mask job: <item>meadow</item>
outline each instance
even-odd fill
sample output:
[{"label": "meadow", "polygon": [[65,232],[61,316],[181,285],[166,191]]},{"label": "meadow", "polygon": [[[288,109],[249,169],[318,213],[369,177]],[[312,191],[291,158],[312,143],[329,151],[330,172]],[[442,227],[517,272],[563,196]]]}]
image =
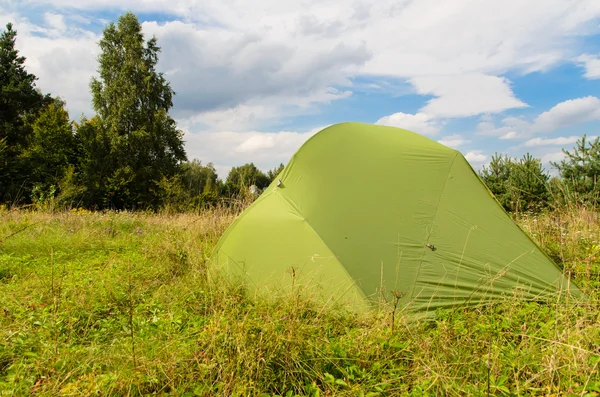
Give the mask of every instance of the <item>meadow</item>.
[{"label": "meadow", "polygon": [[188,214],[69,211],[0,210],[0,396],[93,396],[177,395],[186,396],[525,396],[600,396],[600,222],[596,211],[575,207],[535,215],[519,215],[514,219],[573,279],[588,296],[586,303],[575,305],[558,296],[550,302],[526,303],[511,298],[493,308],[440,311],[435,321],[412,322],[385,309],[359,314],[339,308],[324,308],[316,302],[296,296],[271,301],[259,300],[212,271],[207,261],[217,240],[239,211],[223,208]]}]

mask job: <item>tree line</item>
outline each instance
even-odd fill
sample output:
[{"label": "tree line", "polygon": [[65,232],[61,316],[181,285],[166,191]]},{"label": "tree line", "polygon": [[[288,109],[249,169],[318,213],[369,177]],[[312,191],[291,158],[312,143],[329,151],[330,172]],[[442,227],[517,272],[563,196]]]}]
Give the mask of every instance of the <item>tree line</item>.
[{"label": "tree line", "polygon": [[559,175],[551,177],[549,173],[543,169],[541,159],[535,158],[528,153],[520,159],[513,158],[496,153],[492,158],[488,166],[484,166],[480,174],[481,178],[492,192],[500,204],[509,212],[528,212],[533,213],[572,204],[590,206],[594,208],[600,203],[600,196],[598,182],[600,182],[600,142],[598,137],[591,141],[585,135],[576,142],[575,147],[571,150],[562,149],[565,158],[559,162],[550,162],[557,170]]},{"label": "tree line", "polygon": [[[264,173],[252,163],[232,168],[225,180],[219,179],[213,165],[187,159],[182,138],[183,134],[170,114],[175,93],[162,73],[156,71],[160,48],[155,37],[145,40],[140,23],[135,14],[129,12],[106,26],[99,42],[98,76],[92,78],[89,86],[92,96],[93,117],[71,122],[65,101],[36,89],[36,77],[25,69],[25,59],[15,47],[17,33],[9,22],[0,37],[0,204],[13,206],[54,204],[61,207],[72,206],[93,209],[155,209],[167,207],[183,210],[213,205],[246,194],[251,184],[262,190],[281,172],[283,165]],[[564,150],[566,159],[553,165],[559,170],[559,176],[551,177],[542,167],[541,161],[528,153],[519,160],[497,153],[479,175],[505,209],[511,212],[531,212],[575,202],[597,205],[600,201],[596,184],[600,170],[600,144],[598,138],[590,142],[583,136],[572,152]]]},{"label": "tree line", "polygon": [[188,161],[182,138],[183,134],[169,113],[175,93],[163,75],[156,70],[160,48],[155,37],[145,41],[140,23],[133,13],[128,12],[105,27],[99,45],[101,50],[98,60],[98,76],[91,79],[90,86],[94,116],[90,118],[83,117],[77,122],[71,121],[64,101],[49,94],[43,94],[36,86],[37,77],[26,70],[25,59],[15,47],[17,32],[9,22],[0,37],[0,203],[17,206],[52,202],[62,206],[74,206],[98,209],[146,209],[174,205],[181,209],[213,204],[221,198],[238,196],[249,186],[267,187],[284,165],[265,174],[252,163],[233,168],[224,182],[220,180],[212,164],[202,164],[199,160]]}]

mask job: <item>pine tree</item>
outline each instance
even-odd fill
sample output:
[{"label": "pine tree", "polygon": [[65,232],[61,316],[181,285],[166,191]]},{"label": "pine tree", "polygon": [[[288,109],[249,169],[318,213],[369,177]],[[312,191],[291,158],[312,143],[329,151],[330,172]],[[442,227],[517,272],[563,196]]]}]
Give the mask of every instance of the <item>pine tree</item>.
[{"label": "pine tree", "polygon": [[563,149],[566,158],[559,163],[552,161],[552,165],[557,168],[563,180],[563,185],[566,190],[564,194],[580,202],[587,203],[600,204],[600,136],[591,141],[587,140],[587,135],[585,135],[575,143],[576,145],[572,151]]}]

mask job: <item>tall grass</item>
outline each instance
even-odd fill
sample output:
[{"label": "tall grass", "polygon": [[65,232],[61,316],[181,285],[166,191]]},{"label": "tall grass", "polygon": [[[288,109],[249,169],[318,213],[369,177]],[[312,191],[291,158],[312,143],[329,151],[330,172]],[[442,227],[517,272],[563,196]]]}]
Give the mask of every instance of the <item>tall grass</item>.
[{"label": "tall grass", "polygon": [[544,303],[523,303],[514,298],[492,308],[438,312],[437,321],[412,324],[400,315],[386,310],[361,315],[339,309],[326,309],[305,298],[258,301],[236,285],[215,277],[207,278],[207,261],[216,241],[238,212],[224,208],[192,214],[91,213],[86,211],[56,212],[0,211],[0,394],[5,395],[97,395],[282,396],[565,395],[581,396],[600,395],[600,292],[600,226],[597,212],[575,207],[538,216],[519,216],[518,223],[566,270],[590,297],[588,304],[573,307],[559,299]]}]

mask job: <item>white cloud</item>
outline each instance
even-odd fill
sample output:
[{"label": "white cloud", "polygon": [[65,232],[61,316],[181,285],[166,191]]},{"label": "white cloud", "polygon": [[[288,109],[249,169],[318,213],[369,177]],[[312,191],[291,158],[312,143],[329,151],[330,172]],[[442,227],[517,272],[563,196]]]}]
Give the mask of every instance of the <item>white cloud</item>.
[{"label": "white cloud", "polygon": [[20,55],[26,57],[26,65],[28,72],[32,73],[38,77],[36,84],[45,94],[47,92],[66,100],[71,118],[78,119],[81,113],[90,113],[91,105],[91,95],[89,91],[89,82],[96,69],[96,56],[99,52],[96,43],[100,39],[97,35],[91,32],[68,26],[61,15],[49,12],[44,15],[45,22],[51,27],[47,28],[32,24],[29,20],[14,13],[6,13],[0,6],[0,21],[2,30],[7,22],[12,22],[17,33],[16,47],[19,51]]},{"label": "white cloud", "polygon": [[44,15],[44,19],[46,23],[47,24],[52,28],[57,30],[61,32],[63,32],[68,29],[67,28],[67,24],[66,26],[63,15],[52,12],[46,12]]},{"label": "white cloud", "polygon": [[529,147],[544,146],[565,145],[569,145],[574,143],[582,137],[576,136],[572,136],[568,137],[546,138],[533,138],[525,142],[523,146]]},{"label": "white cloud", "polygon": [[468,143],[471,141],[464,138],[460,135],[450,135],[438,140],[438,143],[440,143],[444,145],[455,149]]},{"label": "white cloud", "polygon": [[582,64],[586,71],[585,72],[584,76],[589,79],[600,79],[600,57],[587,54],[584,54],[576,58],[576,61],[581,64]]},{"label": "white cloud", "polygon": [[329,89],[318,92],[306,97],[281,98],[281,104],[272,102],[268,100],[250,100],[243,104],[231,108],[203,112],[188,118],[182,118],[178,121],[188,129],[195,125],[202,125],[207,131],[246,131],[258,128],[263,124],[270,120],[292,117],[301,114],[307,114],[316,111],[316,105],[347,97],[352,93],[348,91],[339,91],[335,89]]},{"label": "white cloud", "polygon": [[67,27],[65,23],[64,18],[62,15],[52,12],[47,12],[44,14],[44,18],[47,24],[54,29],[55,29],[59,31],[64,31],[68,28]]},{"label": "white cloud", "polygon": [[565,153],[561,151],[555,151],[557,152],[552,152],[542,155],[541,160],[542,164],[546,164],[547,165],[551,163],[549,162],[559,162],[566,157]]},{"label": "white cloud", "polygon": [[376,123],[381,125],[392,126],[404,129],[425,135],[436,135],[442,127],[442,124],[434,118],[429,115],[424,113],[410,114],[400,112],[380,118]]},{"label": "white cloud", "polygon": [[498,139],[505,140],[509,140],[516,139],[517,137],[517,132],[515,131],[511,131],[499,137],[501,138]]},{"label": "white cloud", "polygon": [[556,105],[548,111],[544,112],[537,117],[533,123],[532,130],[536,132],[545,132],[552,131],[559,128],[595,120],[600,120],[600,99],[593,96],[588,96],[581,98],[573,99],[562,102]]},{"label": "white cloud", "polygon": [[520,139],[526,137],[530,134],[531,123],[520,117],[514,117],[506,117],[501,120],[501,125],[497,126],[489,117],[485,117],[477,126],[477,134],[483,136],[495,136],[501,139],[506,140]]},{"label": "white cloud", "polygon": [[514,108],[522,108],[528,106],[515,97],[506,79],[499,77],[480,74],[464,74],[460,75],[417,76],[411,79],[411,83],[415,86],[417,93],[424,95],[433,95],[437,97],[431,100],[420,111],[440,117],[467,117],[485,113],[495,113]]},{"label": "white cloud", "polygon": [[[185,138],[189,157],[213,162],[221,174],[231,166],[251,161],[266,169],[288,160],[291,155],[313,132],[246,132],[274,130],[284,119],[289,126],[289,118],[321,111],[322,105],[347,98],[355,91],[390,95],[421,94],[428,102],[415,114],[397,113],[381,118],[377,123],[402,127],[426,135],[437,136],[444,126],[443,118],[468,117],[483,114],[476,133],[506,140],[527,140],[535,132],[584,120],[593,113],[556,106],[537,120],[505,117],[495,124],[493,114],[527,106],[512,90],[506,76],[545,70],[565,60],[578,62],[586,67],[586,76],[593,79],[597,74],[597,56],[581,55],[582,37],[595,33],[600,15],[600,0],[473,1],[469,0],[399,0],[282,1],[242,2],[227,0],[109,0],[102,2],[87,0],[28,0],[26,7],[17,2],[0,5],[0,22],[14,21],[19,31],[18,47],[27,58],[27,68],[40,78],[38,86],[66,99],[72,118],[90,110],[89,80],[96,73],[98,46],[97,20],[92,15],[109,15],[113,21],[120,11],[131,10],[143,17],[158,13],[164,22],[147,21],[142,25],[147,37],[156,34],[161,51],[159,66],[177,93],[173,113],[182,129],[189,131]],[[461,135],[441,137],[440,141],[450,146],[465,148],[467,138]],[[472,164],[482,164],[489,159],[482,151],[474,150],[465,155]]]},{"label": "white cloud", "polygon": [[479,150],[474,150],[476,151],[471,151],[467,152],[464,156],[469,163],[470,163],[474,166],[478,166],[483,164],[487,162],[488,156],[484,154]]},{"label": "white cloud", "polygon": [[[477,134],[484,136],[495,136],[505,140],[511,140],[526,139],[537,133],[554,131],[554,130],[593,121],[600,120],[600,99],[593,96],[587,96],[587,97],[572,99],[561,102],[550,109],[540,114],[530,122],[523,117],[507,117],[501,120],[499,126],[488,118],[480,122],[477,127]],[[547,140],[539,138],[529,140],[529,146],[536,144],[546,144]],[[573,139],[573,137],[568,138],[556,138],[556,142],[561,142],[561,139]]]},{"label": "white cloud", "polygon": [[276,132],[241,132],[227,131],[192,133],[186,133],[184,139],[190,161],[195,158],[199,159],[204,163],[212,162],[217,170],[220,177],[225,178],[231,167],[241,165],[248,162],[253,162],[256,166],[265,171],[276,167],[281,163],[286,164],[294,153],[299,149],[306,140],[325,127],[319,127],[303,132],[284,131]]},{"label": "white cloud", "polygon": [[[234,114],[240,120],[247,116],[260,125],[279,117],[294,107],[296,113],[309,112],[314,110],[311,106],[322,104],[348,97],[352,92],[335,87],[349,86],[347,68],[363,63],[370,56],[362,42],[353,43],[342,40],[305,36],[293,40],[285,30],[278,35],[267,31],[245,31],[236,26],[229,29],[207,29],[191,23],[175,21],[160,25],[154,22],[143,23],[145,32],[156,35],[163,49],[159,65],[164,70],[168,71],[168,77],[177,93],[174,110],[181,118],[205,113],[209,125],[216,116]],[[256,124],[246,125],[246,129],[251,128]],[[289,45],[289,40],[295,42],[294,46]],[[248,109],[254,110],[247,114]]]},{"label": "white cloud", "polygon": [[[145,14],[160,13],[169,23],[146,22],[143,29],[149,34],[156,34],[163,49],[159,66],[169,73],[168,77],[177,93],[175,111],[182,117],[190,117],[202,112],[223,111],[241,106],[254,106],[257,98],[262,98],[261,106],[278,110],[286,99],[308,97],[332,87],[350,86],[349,77],[370,76],[412,81],[418,92],[435,96],[421,112],[442,117],[459,117],[526,106],[512,92],[506,80],[500,76],[510,71],[525,72],[544,70],[563,60],[575,58],[576,43],[584,35],[593,33],[595,20],[600,16],[600,3],[596,0],[554,0],[524,2],[520,0],[494,1],[449,0],[441,6],[437,0],[369,2],[365,0],[325,1],[289,1],[235,2],[231,0],[109,0],[102,2],[87,0],[28,0],[27,5],[31,11],[37,6],[47,11],[46,23],[61,33],[64,23],[68,31],[79,10],[109,12],[131,10]],[[72,103],[74,97],[83,98],[72,89],[60,87],[70,84],[79,86],[78,92],[86,92],[97,40],[89,41],[90,32],[79,31],[59,36],[56,43],[46,43],[47,47],[32,46],[23,50],[34,64],[51,51],[68,48],[68,58],[54,56],[55,69],[40,78],[40,85],[49,87]],[[66,68],[67,72],[56,76],[59,65]],[[2,9],[0,14],[9,15],[11,11]]]}]

